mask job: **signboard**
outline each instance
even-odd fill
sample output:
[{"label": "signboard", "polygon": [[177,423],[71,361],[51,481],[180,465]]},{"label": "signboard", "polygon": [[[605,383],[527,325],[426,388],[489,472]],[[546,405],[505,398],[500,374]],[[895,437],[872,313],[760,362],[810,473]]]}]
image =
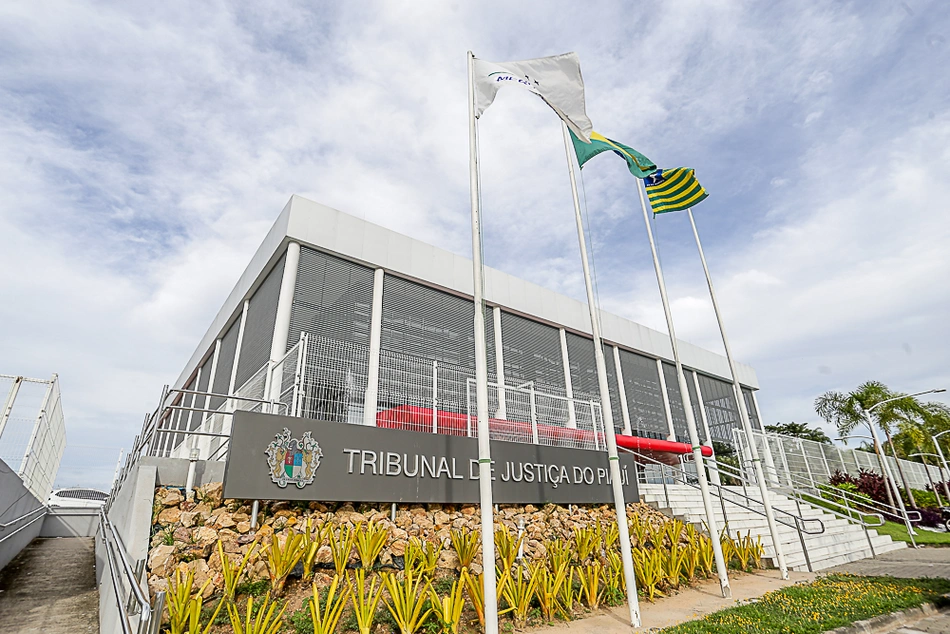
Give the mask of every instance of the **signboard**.
[{"label": "signboard", "polygon": [[[473,438],[379,428],[240,411],[235,412],[224,479],[224,494],[226,498],[368,502],[432,503],[477,503],[479,499],[477,440]],[[492,441],[493,495],[496,503],[608,503],[613,501],[606,452],[497,441]],[[634,461],[631,456],[620,457],[626,501],[638,501]]]}]

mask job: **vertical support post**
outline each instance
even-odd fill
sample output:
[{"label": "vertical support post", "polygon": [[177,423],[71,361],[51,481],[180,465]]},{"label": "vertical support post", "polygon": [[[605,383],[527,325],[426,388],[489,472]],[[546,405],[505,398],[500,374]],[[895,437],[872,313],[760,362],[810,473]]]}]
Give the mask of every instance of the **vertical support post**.
[{"label": "vertical support post", "polygon": [[[614,502],[629,611],[630,622],[633,627],[641,627],[641,618],[633,564],[622,478],[616,441],[616,435],[612,414],[599,319],[590,271],[578,193],[573,164],[574,152],[567,126],[562,121],[562,130],[573,198],[576,224],[590,318],[602,414]],[[561,329],[562,346],[566,354],[566,337]]]},{"label": "vertical support post", "polygon": [[[716,459],[706,410],[705,403],[698,378],[698,375],[694,369],[692,375],[695,390],[699,401],[698,408],[700,412],[701,421],[706,439],[705,445],[713,451],[712,458],[714,462]],[[721,481],[718,468],[710,469],[710,481],[717,486],[721,486]]]},{"label": "vertical support post", "polygon": [[946,478],[942,472],[940,480],[941,479],[945,495],[948,500],[948,504],[950,504],[950,488],[948,488],[948,480],[950,480],[950,468],[948,466],[942,450],[939,444],[938,436],[932,436],[932,440],[936,448],[942,464],[943,469],[946,473]]},{"label": "vertical support post", "polygon": [[[760,429],[763,439],[763,450],[767,471],[768,482],[775,486],[779,486],[779,480],[777,471],[775,466],[774,457],[768,440],[768,436],[762,424],[762,419],[761,410],[758,403],[755,391],[750,391],[751,400],[760,424]],[[739,391],[741,392],[741,385]]]},{"label": "vertical support post", "polygon": [[756,444],[752,435],[753,431],[741,387],[736,366],[725,331],[715,292],[691,209],[687,210],[697,245],[715,313],[724,345],[742,425],[748,437],[754,471],[760,492],[781,575],[783,579],[788,579],[788,571],[768,490]]},{"label": "vertical support post", "polygon": [[668,433],[667,440],[672,441],[676,441],[676,436],[674,424],[664,370],[661,359],[656,359],[657,370],[658,374],[660,390],[663,402],[664,410],[668,426]]},{"label": "vertical support post", "polygon": [[809,463],[807,454],[805,451],[804,441],[799,438],[797,442],[802,453],[803,461],[804,462],[808,479],[813,489],[817,490],[817,484],[815,480]]},{"label": "vertical support post", "polygon": [[716,518],[712,505],[702,452],[685,376],[680,358],[677,340],[665,284],[648,215],[647,204],[639,179],[635,179],[651,251],[668,330],[687,427],[701,492],[707,524],[713,546],[717,570],[723,598],[731,598],[731,589],[728,577],[728,571],[719,540]]},{"label": "vertical support post", "polygon": [[534,384],[534,381],[529,381],[529,399],[530,415],[532,431],[532,436],[534,444],[538,444],[538,426],[536,406],[536,396]]},{"label": "vertical support post", "polygon": [[592,426],[592,430],[594,439],[595,450],[599,451],[600,449],[598,437],[598,428],[596,416],[595,406],[595,402],[591,400],[587,403],[589,403]]},{"label": "vertical support post", "polygon": [[791,472],[789,466],[785,449],[784,443],[781,437],[779,437],[779,441],[778,443],[784,469],[784,473],[786,474],[787,485],[794,490],[794,486],[793,482],[791,478]]},{"label": "vertical support post", "polygon": [[[270,374],[272,374],[277,362],[285,356],[287,352],[292,309],[300,258],[300,243],[290,241],[287,246],[276,312],[275,324],[272,339],[269,359],[271,366]],[[270,376],[269,390],[264,397],[272,401],[278,400],[283,389],[282,382],[283,372],[281,369],[280,376]]]},{"label": "vertical support post", "polygon": [[433,359],[432,366],[432,434],[438,434],[438,361]]},{"label": "vertical support post", "polygon": [[367,426],[377,426],[378,393],[380,366],[381,334],[384,279],[384,271],[381,267],[374,272],[374,279],[371,314],[367,385],[364,401],[363,424]]},{"label": "vertical support post", "polygon": [[496,374],[498,401],[498,410],[495,417],[503,420],[507,420],[506,396],[506,389],[504,365],[504,354],[501,321],[501,308],[495,305],[492,310],[495,354]]},{"label": "vertical support post", "polygon": [[19,390],[25,377],[21,376],[16,376],[14,380],[9,393],[5,402],[4,407],[0,416],[0,438],[2,438],[3,432],[6,426],[12,411]]},{"label": "vertical support post", "polygon": [[615,371],[618,384],[618,397],[620,402],[623,424],[623,433],[626,435],[632,435],[632,429],[627,401],[619,348],[618,346],[613,346],[613,352]]},{"label": "vertical support post", "polygon": [[485,634],[498,634],[497,593],[494,562],[495,558],[490,446],[490,433],[488,416],[487,357],[485,334],[485,312],[480,211],[478,151],[477,129],[475,113],[474,55],[469,50],[468,59],[470,181],[473,263],[474,334],[475,346],[476,395],[481,531],[483,560],[487,563],[483,572],[483,588],[485,612]]},{"label": "vertical support post", "polygon": [[567,428],[577,428],[576,411],[572,381],[567,343],[566,338],[566,332],[563,328],[559,328],[559,333],[562,358],[562,364],[565,381],[565,387],[567,396],[568,416]]}]

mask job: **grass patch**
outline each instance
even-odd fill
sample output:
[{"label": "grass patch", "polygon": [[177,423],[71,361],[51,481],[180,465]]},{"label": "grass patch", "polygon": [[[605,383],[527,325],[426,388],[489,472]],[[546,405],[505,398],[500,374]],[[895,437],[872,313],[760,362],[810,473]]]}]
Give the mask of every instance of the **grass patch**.
[{"label": "grass patch", "polygon": [[[917,544],[921,545],[942,546],[950,546],[950,533],[942,532],[936,532],[920,529],[918,529],[914,538]],[[904,524],[887,521],[883,526],[873,528],[880,534],[889,536],[896,541],[902,541],[910,543],[910,538]]]},{"label": "grass patch", "polygon": [[819,578],[811,583],[792,586],[765,594],[756,602],[720,611],[700,619],[661,630],[662,634],[747,634],[751,632],[769,632],[793,634],[816,634],[875,616],[918,606],[937,599],[950,590],[950,579],[897,579],[889,577],[862,577],[850,575],[835,574]]}]

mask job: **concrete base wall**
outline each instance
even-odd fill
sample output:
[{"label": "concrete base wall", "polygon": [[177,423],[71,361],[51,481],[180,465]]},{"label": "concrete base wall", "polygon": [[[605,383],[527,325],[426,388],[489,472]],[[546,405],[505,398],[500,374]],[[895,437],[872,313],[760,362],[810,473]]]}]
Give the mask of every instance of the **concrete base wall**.
[{"label": "concrete base wall", "polygon": [[39,537],[95,537],[98,531],[99,523],[98,509],[85,509],[73,511],[68,511],[53,508],[49,511],[42,522],[42,527]]},{"label": "concrete base wall", "polygon": [[[108,515],[120,538],[133,568],[147,557],[150,534],[152,507],[157,475],[157,468],[141,460],[132,470],[115,496]],[[100,601],[100,634],[121,634],[120,614],[109,566],[104,538],[101,534],[96,541],[96,570]],[[128,600],[131,590],[121,569],[121,561],[115,561],[118,568],[115,572],[119,580],[123,603]],[[132,629],[137,628],[138,615],[131,618]],[[142,583],[143,591],[147,587]]]},{"label": "concrete base wall", "polygon": [[[157,472],[156,486],[181,487],[186,487],[189,459],[174,458],[142,457],[139,464],[154,466]],[[221,461],[204,461],[200,460],[196,462],[194,487],[196,487],[212,482],[223,482],[225,462]]]},{"label": "concrete base wall", "polygon": [[[0,524],[6,524],[27,513],[44,506],[43,501],[38,500],[25,486],[17,474],[4,462],[0,459]],[[0,570],[7,564],[40,533],[43,522],[43,514],[36,514],[12,524],[8,527],[0,529],[0,539],[12,535],[0,543]]]}]

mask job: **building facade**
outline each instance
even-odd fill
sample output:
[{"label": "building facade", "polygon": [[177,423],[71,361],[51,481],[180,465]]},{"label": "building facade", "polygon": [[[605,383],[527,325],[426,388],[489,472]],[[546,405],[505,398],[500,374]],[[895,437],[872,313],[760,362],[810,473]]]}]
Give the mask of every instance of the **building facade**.
[{"label": "building facade", "polygon": [[[471,260],[294,195],[286,205],[178,379],[167,401],[180,407],[162,424],[165,428],[226,433],[227,421],[209,413],[242,405],[227,398],[240,395],[250,407],[262,400],[280,401],[283,413],[366,426],[395,415],[412,418],[421,430],[438,430],[433,412],[474,417],[474,346]],[[486,329],[492,419],[533,425],[535,443],[539,425],[604,431],[587,305],[494,269],[485,269]],[[689,442],[668,335],[602,311],[601,320],[615,430],[629,435]],[[725,357],[681,341],[680,346],[691,401],[702,441],[734,442],[732,430],[741,425]],[[740,363],[738,376],[755,428],[759,427],[753,393],[758,387],[754,370]],[[166,435],[152,451],[158,455],[181,455],[183,435]],[[201,453],[213,453],[216,442],[205,440]]]}]

